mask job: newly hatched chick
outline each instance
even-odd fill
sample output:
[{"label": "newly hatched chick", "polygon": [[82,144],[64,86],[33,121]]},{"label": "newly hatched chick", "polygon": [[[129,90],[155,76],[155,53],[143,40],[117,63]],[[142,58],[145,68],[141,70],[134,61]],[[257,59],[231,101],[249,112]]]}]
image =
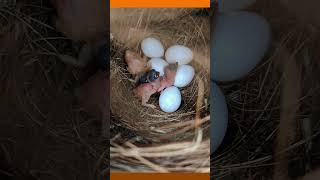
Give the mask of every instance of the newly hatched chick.
[{"label": "newly hatched chick", "polygon": [[133,91],[136,96],[141,100],[143,106],[149,107],[152,108],[156,108],[156,106],[147,103],[152,95],[156,93],[160,87],[160,78],[159,78],[152,82],[146,83],[141,84],[134,89]]},{"label": "newly hatched chick", "polygon": [[164,74],[165,75],[160,78],[160,86],[158,90],[156,91],[159,92],[160,92],[166,88],[169,87],[173,86],[175,81],[175,78],[178,66],[178,63],[174,63],[176,64],[169,64],[169,65],[165,67]]},{"label": "newly hatched chick", "polygon": [[149,83],[154,81],[158,79],[160,77],[160,73],[157,71],[153,69],[150,71],[148,71],[141,75],[140,76],[137,82],[137,85],[145,83]]},{"label": "newly hatched chick", "polygon": [[130,50],[127,50],[125,53],[125,62],[126,62],[128,66],[127,69],[131,75],[136,76],[145,72],[151,69],[147,62],[147,58],[143,58],[137,53]]}]

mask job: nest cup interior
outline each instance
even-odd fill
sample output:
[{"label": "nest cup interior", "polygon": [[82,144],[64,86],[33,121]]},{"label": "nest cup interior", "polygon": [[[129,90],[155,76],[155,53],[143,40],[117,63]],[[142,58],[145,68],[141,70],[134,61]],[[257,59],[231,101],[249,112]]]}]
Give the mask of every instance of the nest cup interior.
[{"label": "nest cup interior", "polygon": [[[181,88],[182,102],[178,110],[172,113],[168,113],[164,112],[160,109],[158,100],[161,93],[159,93],[152,95],[148,103],[151,103],[156,106],[156,109],[142,106],[138,98],[134,96],[132,89],[134,88],[134,83],[128,79],[134,79],[126,69],[126,65],[124,61],[124,54],[126,49],[139,49],[141,56],[142,53],[138,42],[136,47],[128,47],[124,44],[122,44],[115,40],[110,43],[112,44],[111,57],[111,111],[116,118],[116,122],[127,129],[132,131],[139,136],[154,143],[160,143],[181,140],[190,140],[194,135],[194,131],[190,131],[178,133],[175,133],[179,127],[168,127],[172,124],[177,124],[194,120],[196,111],[196,106],[198,90],[198,81],[203,81],[206,87],[209,87],[209,73],[198,61],[194,60],[189,64],[195,68],[195,76],[192,81],[187,87]],[[203,106],[201,109],[201,116],[203,117],[209,114],[209,105],[204,102],[209,102],[209,88],[205,88],[205,93]],[[205,124],[204,127],[206,136],[209,137],[209,132],[208,124]],[[164,43],[165,49],[176,43]],[[153,36],[157,38],[161,40],[159,37]]]}]

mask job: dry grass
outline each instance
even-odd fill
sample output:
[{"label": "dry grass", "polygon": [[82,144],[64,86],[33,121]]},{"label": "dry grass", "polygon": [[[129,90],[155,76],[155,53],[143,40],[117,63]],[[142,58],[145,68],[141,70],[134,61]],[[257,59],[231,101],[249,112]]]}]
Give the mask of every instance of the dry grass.
[{"label": "dry grass", "polygon": [[[110,164],[113,171],[173,172],[174,171],[181,172],[185,171],[198,172],[209,172],[210,167],[209,146],[209,108],[205,101],[208,101],[209,95],[209,86],[210,81],[209,74],[209,16],[195,16],[195,10],[155,10],[138,9],[134,10],[118,10],[111,13],[111,32],[113,37],[111,53],[111,111],[115,118],[114,122],[130,131],[134,132],[139,138],[131,139],[127,141],[122,138],[121,132],[116,132],[111,141],[111,146],[110,153],[111,160]],[[192,83],[187,87],[182,89],[183,104],[178,111],[169,114],[161,111],[158,105],[157,96],[152,97],[149,102],[157,106],[157,109],[143,107],[139,101],[135,98],[131,90],[134,85],[127,79],[131,78],[126,69],[123,59],[124,50],[128,48],[133,49],[140,52],[139,45],[143,38],[150,36],[160,38],[166,48],[177,43],[185,45],[189,47],[194,51],[195,57],[192,65],[196,71],[196,76]],[[158,15],[159,11],[164,12],[164,16],[160,18]],[[149,143],[141,145],[141,140],[147,140]],[[120,16],[125,12],[125,16]]]}]

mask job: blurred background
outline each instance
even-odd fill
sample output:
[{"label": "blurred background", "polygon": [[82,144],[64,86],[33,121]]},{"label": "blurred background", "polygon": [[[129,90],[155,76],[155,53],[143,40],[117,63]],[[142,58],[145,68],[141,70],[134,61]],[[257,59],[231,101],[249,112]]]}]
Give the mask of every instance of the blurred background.
[{"label": "blurred background", "polygon": [[109,140],[101,135],[101,120],[87,113],[79,104],[75,96],[74,90],[78,87],[97,71],[97,66],[94,62],[85,69],[79,69],[64,63],[57,57],[62,54],[77,57],[84,41],[79,40],[75,41],[68,38],[55,28],[55,21],[56,11],[52,3],[45,1],[20,0],[15,3],[11,1],[1,1],[0,6],[0,114],[0,180],[25,180],[46,179],[50,180],[75,179],[99,179],[108,172],[107,164],[101,159],[108,155],[104,152],[108,149]]},{"label": "blurred background", "polygon": [[[260,64],[245,77],[233,82],[218,83],[225,94],[229,109],[229,127],[223,143],[218,150],[212,155],[211,170],[213,179],[316,179],[319,165],[319,109],[319,87],[320,83],[319,72],[320,63],[319,58],[319,34],[320,17],[317,9],[319,2],[315,0],[300,1],[296,0],[260,0],[252,1],[248,0],[246,5],[242,10],[256,13],[265,18],[270,25],[272,33],[272,45]],[[224,0],[225,5],[230,5],[223,11],[234,11],[240,8],[231,6],[234,1]]]}]

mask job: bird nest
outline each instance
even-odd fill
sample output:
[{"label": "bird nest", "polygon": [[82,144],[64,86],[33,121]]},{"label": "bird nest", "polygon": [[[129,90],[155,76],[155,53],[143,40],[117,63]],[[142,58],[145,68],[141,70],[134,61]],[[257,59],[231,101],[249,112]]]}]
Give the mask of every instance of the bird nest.
[{"label": "bird nest", "polygon": [[[210,86],[209,67],[210,61],[209,50],[209,16],[196,14],[195,10],[181,11],[167,10],[166,18],[159,20],[156,14],[157,10],[151,10],[141,9],[139,10],[125,10],[129,13],[135,11],[132,15],[115,20],[111,19],[111,72],[110,76],[111,94],[111,113],[112,117],[111,128],[111,136],[110,161],[111,171],[156,172],[188,171],[195,172],[209,172],[210,167],[209,130],[209,92]],[[156,37],[161,40],[165,48],[175,44],[181,44],[190,47],[194,53],[194,60],[190,63],[195,69],[195,76],[192,82],[186,87],[181,89],[182,103],[179,109],[173,113],[166,113],[160,110],[158,103],[159,94],[155,94],[150,98],[149,102],[156,106],[156,108],[144,107],[138,99],[133,94],[134,83],[129,80],[133,78],[127,70],[124,60],[124,53],[127,48],[141,53],[140,46],[142,39],[149,36]],[[136,19],[134,18],[138,13],[140,18]]]},{"label": "bird nest", "polygon": [[[195,67],[196,75],[191,84],[186,87],[181,89],[182,100],[182,104],[178,110],[172,113],[167,113],[162,111],[159,106],[158,101],[160,94],[155,94],[150,98],[149,103],[156,105],[156,108],[152,108],[143,106],[138,98],[134,94],[132,90],[136,85],[131,81],[132,77],[126,68],[126,65],[123,60],[124,54],[124,49],[113,47],[112,52],[111,74],[110,78],[111,82],[111,109],[112,113],[117,119],[121,119],[121,125],[133,131],[147,139],[153,142],[158,142],[182,140],[193,136],[194,132],[177,133],[179,127],[172,126],[172,124],[180,124],[183,122],[193,121],[196,113],[196,108],[199,85],[199,83],[204,83],[209,88],[209,76],[208,72],[206,71],[196,62],[190,64]],[[203,92],[202,102],[203,106],[199,110],[202,115],[205,116],[209,114],[208,104],[203,103],[209,98],[209,89],[207,87]]]},{"label": "bird nest", "polygon": [[[218,83],[226,97],[229,113],[229,121],[227,133],[223,143],[215,153],[210,156],[209,127],[209,107],[208,102],[210,55],[209,18],[194,10],[186,11],[162,10],[166,13],[149,10],[129,10],[125,13],[121,12],[111,13],[112,52],[111,85],[111,134],[110,161],[111,171],[152,172],[170,172],[174,171],[195,172],[209,172],[211,166],[212,176],[217,179],[227,176],[235,176],[239,179],[272,179],[272,174],[277,178],[277,173],[286,172],[298,172],[290,166],[301,166],[301,162],[305,157],[304,149],[308,144],[307,138],[312,139],[317,134],[307,137],[302,136],[304,132],[301,127],[305,117],[309,117],[314,90],[318,85],[314,83],[311,68],[314,64],[308,57],[303,49],[312,49],[312,39],[308,35],[314,35],[312,28],[306,28],[288,14],[284,14],[285,10],[274,1],[254,4],[251,10],[267,18],[271,25],[273,33],[273,40],[272,47],[261,63],[245,77],[237,81],[226,83]],[[123,60],[124,49],[129,48],[139,52],[139,44],[146,36],[154,36],[161,40],[166,47],[176,43],[186,45],[192,48],[195,54],[193,65],[196,70],[197,77],[193,80],[192,84],[183,90],[184,103],[176,113],[168,114],[161,112],[158,107],[153,109],[142,107],[138,100],[134,98],[131,89],[133,87],[129,80],[130,76],[126,70]],[[157,95],[149,100],[157,106]],[[290,164],[287,168],[282,164]],[[164,16],[157,16],[160,12]],[[290,111],[285,110],[289,107]]]}]

